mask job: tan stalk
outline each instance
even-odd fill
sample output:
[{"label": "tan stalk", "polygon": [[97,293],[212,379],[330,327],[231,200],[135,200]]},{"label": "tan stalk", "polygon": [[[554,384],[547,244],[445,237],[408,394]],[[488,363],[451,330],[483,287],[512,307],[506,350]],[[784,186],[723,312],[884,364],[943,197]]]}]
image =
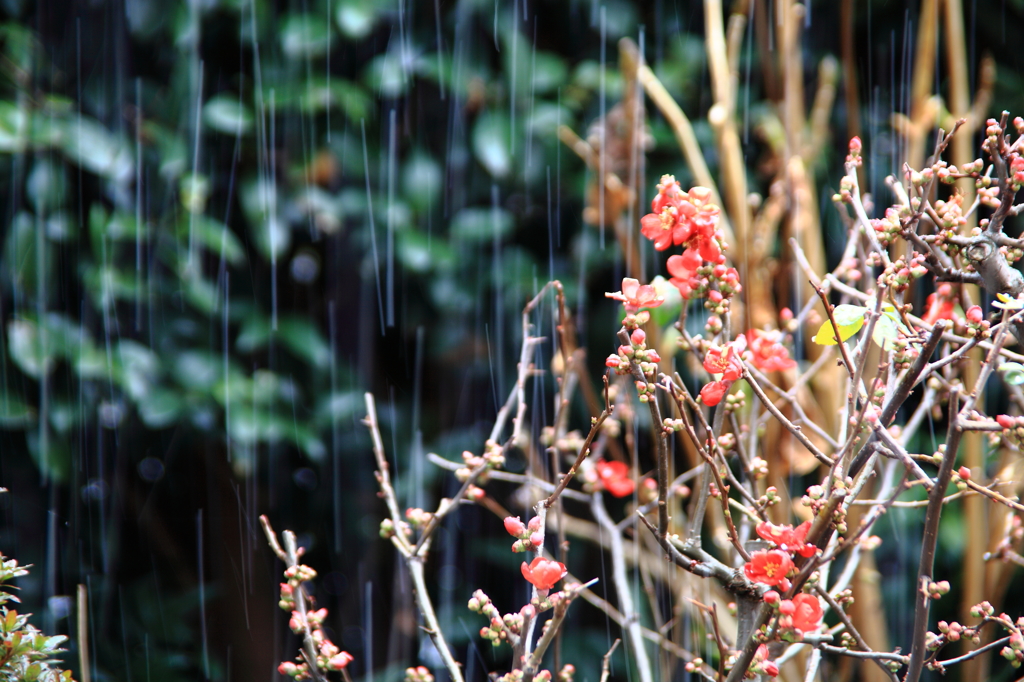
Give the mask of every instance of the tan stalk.
[{"label": "tan stalk", "polygon": [[708,113],[708,119],[715,134],[720,160],[720,170],[724,195],[725,208],[731,220],[734,231],[733,239],[728,241],[732,248],[731,257],[735,263],[745,266],[746,261],[744,256],[750,220],[747,199],[746,171],[735,119],[733,73],[729,62],[721,0],[705,0],[704,7],[706,48],[714,102]]},{"label": "tan stalk", "polygon": [[[691,171],[697,185],[709,188],[715,203],[722,206],[723,202],[716,183],[710,172],[688,117],[650,68],[641,61],[637,45],[629,38],[623,38],[619,44],[621,57],[632,55],[638,64],[637,77],[647,95],[666,119],[679,145],[685,160]],[[729,216],[723,214],[720,226],[727,242],[731,244],[735,243]]]}]

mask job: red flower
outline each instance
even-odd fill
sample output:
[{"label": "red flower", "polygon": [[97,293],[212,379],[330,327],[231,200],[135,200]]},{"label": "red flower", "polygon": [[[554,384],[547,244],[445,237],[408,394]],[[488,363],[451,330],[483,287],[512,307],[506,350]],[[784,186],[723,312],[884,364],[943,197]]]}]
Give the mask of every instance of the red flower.
[{"label": "red flower", "polygon": [[732,383],[741,377],[743,366],[738,354],[746,348],[746,338],[741,334],[732,342],[724,347],[715,346],[709,349],[703,363],[703,368],[711,374],[722,374],[722,380],[710,382],[701,389],[700,394],[702,401],[707,405],[712,406],[717,405],[728,391]]},{"label": "red flower", "polygon": [[605,489],[615,497],[624,497],[632,495],[636,484],[630,475],[629,467],[621,461],[611,461],[599,460],[595,463],[598,475]]},{"label": "red flower", "polygon": [[701,267],[703,262],[698,252],[693,249],[687,249],[683,254],[670,256],[667,262],[667,269],[672,276],[669,281],[672,285],[676,286],[683,298],[688,298],[691,289],[695,288],[701,283],[697,275],[697,269]]},{"label": "red flower", "polygon": [[521,570],[525,579],[541,591],[546,591],[550,589],[565,576],[567,570],[564,564],[541,557],[536,557],[529,565],[524,561],[521,566]]},{"label": "red flower", "polygon": [[622,301],[628,314],[636,314],[640,308],[651,308],[658,307],[664,302],[664,298],[659,297],[654,287],[650,285],[640,285],[638,280],[630,278],[624,278],[622,282],[622,288],[620,292],[606,293],[605,297]]},{"label": "red flower", "polygon": [[814,556],[816,549],[814,545],[804,543],[811,526],[811,522],[807,521],[795,528],[789,525],[777,526],[767,522],[760,523],[756,528],[757,534],[763,539],[773,543],[780,549],[790,552],[795,552],[805,557]]},{"label": "red flower", "polygon": [[823,614],[821,606],[817,597],[813,595],[805,593],[800,593],[795,596],[792,601],[795,607],[795,611],[792,615],[793,623],[793,627],[803,633],[813,631],[819,627]]},{"label": "red flower", "polygon": [[777,331],[772,332],[754,329],[748,332],[749,348],[745,356],[756,368],[763,372],[784,371],[796,366],[796,362],[789,356],[788,351],[781,343],[781,333]]},{"label": "red flower", "polygon": [[711,192],[708,188],[696,187],[684,193],[673,176],[665,175],[658,186],[658,193],[652,202],[652,213],[641,217],[641,230],[643,235],[654,242],[656,250],[664,250],[673,245],[686,245],[691,252],[690,259],[699,258],[716,263],[720,262],[721,256],[720,235],[717,229],[720,213],[719,207],[711,202]]},{"label": "red flower", "polygon": [[947,283],[939,285],[935,293],[929,295],[926,301],[926,311],[922,319],[926,324],[933,325],[938,319],[952,320],[954,316],[954,309],[956,301],[951,285]]},{"label": "red flower", "polygon": [[780,585],[786,578],[787,574],[796,567],[788,554],[779,550],[755,551],[751,556],[751,561],[744,565],[744,572],[748,579],[772,586]]},{"label": "red flower", "polygon": [[714,381],[705,385],[700,391],[700,397],[703,403],[709,406],[714,406],[720,403],[720,402],[731,386],[732,381]]},{"label": "red flower", "polygon": [[740,378],[743,368],[738,351],[742,351],[746,344],[745,336],[740,335],[737,339],[723,348],[717,346],[710,348],[703,362],[703,368],[711,374],[722,374],[722,380],[731,382]]}]

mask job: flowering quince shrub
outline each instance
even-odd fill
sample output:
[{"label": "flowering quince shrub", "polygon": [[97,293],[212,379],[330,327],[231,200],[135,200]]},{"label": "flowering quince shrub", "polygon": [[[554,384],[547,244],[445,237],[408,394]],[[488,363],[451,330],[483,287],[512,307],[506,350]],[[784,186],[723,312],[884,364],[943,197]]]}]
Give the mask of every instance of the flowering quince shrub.
[{"label": "flowering quince shrub", "polygon": [[289,627],[292,632],[302,638],[303,643],[298,657],[293,661],[284,661],[278,667],[278,672],[295,680],[315,679],[323,680],[328,672],[339,671],[346,682],[352,682],[345,668],[354,660],[352,655],[339,649],[325,634],[322,626],[328,614],[326,608],[315,609],[315,602],[305,589],[304,584],[313,581],[317,575],[315,569],[298,563],[303,551],[296,546],[295,536],[289,531],[284,532],[284,549],[280,544],[266,517],[260,518],[269,543],[276,553],[287,565],[284,574],[286,582],[280,584],[279,607],[289,613]]},{"label": "flowering quince shrub", "polygon": [[[449,643],[434,610],[423,570],[436,531],[461,505],[476,504],[496,514],[491,527],[512,537],[507,573],[530,597],[502,605],[478,588],[468,598],[468,609],[484,619],[478,636],[512,653],[508,669],[491,673],[501,682],[572,681],[574,665],[543,667],[570,609],[596,608],[618,626],[638,682],[662,678],[669,658],[700,679],[733,682],[760,676],[815,680],[823,658],[849,657],[891,679],[918,682],[925,670],[938,671],[997,652],[1013,668],[1024,662],[1024,617],[1000,612],[997,594],[972,606],[958,621],[933,621],[932,604],[952,591],[956,576],[937,575],[937,541],[944,510],[971,496],[1004,516],[1004,536],[994,539],[985,561],[1024,564],[1024,506],[986,466],[969,464],[967,442],[1018,454],[1024,439],[1024,414],[985,414],[979,396],[997,381],[1023,405],[1024,357],[1010,348],[1012,339],[1024,340],[1024,277],[1011,265],[1024,254],[1024,243],[1003,233],[1005,221],[1024,210],[1014,199],[1024,180],[1024,119],[988,121],[982,159],[955,168],[942,159],[953,133],[941,136],[930,167],[887,180],[894,202],[872,219],[858,187],[861,141],[852,139],[835,202],[849,240],[835,270],[816,271],[805,257],[795,258],[812,286],[769,324],[744,323],[748,292],[730,259],[723,214],[710,188],[683,189],[672,176],[663,176],[639,230],[666,259],[667,279],[647,283],[628,277],[606,297],[622,305],[622,323],[604,363],[603,409],[577,431],[569,408],[584,371],[559,282],[549,282],[525,305],[517,380],[479,455],[465,451],[459,459],[432,455],[462,486],[431,510],[401,507],[392,482],[371,394],[365,400],[385,517],[379,527],[408,570],[425,631],[452,682],[464,682],[459,652]],[[906,598],[914,620],[908,639],[885,651],[873,647],[850,608],[867,581],[855,581],[865,556],[880,546],[875,526],[895,506],[912,506],[922,517],[915,588]],[[312,576],[290,549],[279,553],[290,568],[281,598],[304,648],[286,674],[311,677],[347,667],[352,658],[316,634],[325,615],[302,595],[301,584]],[[527,404],[527,386],[541,375],[530,361],[546,339],[534,333],[534,316],[552,293],[558,319],[550,339],[557,410],[550,425],[530,425],[543,413]],[[569,552],[575,541],[595,543],[608,559],[607,583],[597,595],[595,569]],[[783,445],[810,464],[779,473]],[[810,410],[824,390],[839,408],[837,416]],[[431,671],[421,666],[408,669],[406,682],[430,682]],[[664,600],[681,595],[708,594],[709,605],[688,597],[666,610]],[[510,457],[526,463],[524,474],[503,470]],[[978,199],[967,203],[958,184],[972,183]],[[931,418],[936,439],[914,437]],[[795,496],[771,483],[788,479]],[[651,600],[646,609],[634,601],[642,592]],[[614,645],[603,661],[607,673]]]},{"label": "flowering quince shrub", "polygon": [[9,608],[8,603],[20,601],[6,589],[15,589],[7,583],[15,578],[23,577],[29,574],[28,566],[19,566],[17,561],[0,555],[0,680],[8,681],[49,682],[72,681],[71,671],[61,671],[58,656],[65,651],[61,646],[68,638],[62,635],[47,636],[28,622],[31,614],[19,614],[15,609]]}]

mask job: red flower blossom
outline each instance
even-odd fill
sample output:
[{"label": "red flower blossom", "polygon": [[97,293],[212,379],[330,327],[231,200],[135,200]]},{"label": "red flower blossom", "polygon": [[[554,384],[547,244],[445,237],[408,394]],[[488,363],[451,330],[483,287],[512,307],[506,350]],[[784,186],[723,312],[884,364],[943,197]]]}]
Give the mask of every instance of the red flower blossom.
[{"label": "red flower blossom", "polygon": [[796,568],[788,553],[779,550],[755,551],[751,556],[751,561],[744,565],[744,572],[748,579],[772,586],[780,585],[786,578],[787,574]]},{"label": "red flower blossom", "polygon": [[[643,235],[654,242],[655,250],[666,250],[670,245],[687,246],[681,261],[675,261],[677,271],[691,273],[690,275],[677,275],[678,282],[673,282],[684,294],[689,293],[681,287],[704,261],[719,263],[723,261],[721,250],[721,236],[717,230],[720,213],[719,207],[711,202],[711,190],[701,187],[694,187],[688,192],[683,192],[674,177],[665,175],[658,186],[658,193],[652,202],[652,213],[641,217],[641,230]],[[686,264],[685,268],[678,267],[681,262]]]},{"label": "red flower blossom", "polygon": [[795,607],[795,611],[792,615],[793,623],[793,627],[803,633],[814,631],[819,627],[823,614],[821,606],[817,597],[813,595],[805,593],[800,593],[795,596],[792,601]]},{"label": "red flower blossom", "polygon": [[760,523],[756,528],[757,534],[763,539],[773,543],[781,550],[798,553],[805,558],[815,555],[816,546],[804,543],[812,522],[808,521],[795,528],[789,525],[777,526],[767,522]]},{"label": "red flower blossom", "polygon": [[796,362],[789,357],[788,350],[781,344],[781,333],[777,331],[767,331],[755,329],[748,332],[749,344],[749,349],[745,356],[756,368],[763,372],[784,371],[796,366]]},{"label": "red flower blossom", "polygon": [[702,402],[709,406],[714,406],[720,403],[720,402],[731,386],[733,381],[714,381],[707,384],[701,389],[699,394]]},{"label": "red flower blossom", "polygon": [[953,320],[956,298],[953,294],[952,286],[947,283],[943,283],[937,288],[936,292],[929,295],[926,301],[926,311],[922,319],[925,323],[932,325],[940,319],[949,320]]},{"label": "red flower blossom", "polygon": [[565,576],[567,569],[563,563],[537,556],[529,565],[524,561],[521,566],[521,570],[525,579],[541,591],[546,591],[550,589]]},{"label": "red flower blossom", "polygon": [[664,302],[664,298],[659,297],[654,287],[650,285],[640,285],[638,280],[631,278],[624,278],[622,282],[622,291],[611,293],[606,292],[605,297],[622,301],[628,314],[635,314],[642,308],[651,308],[658,307]]},{"label": "red flower blossom", "polygon": [[635,482],[630,476],[629,466],[620,461],[613,461],[597,460],[596,465],[596,470],[603,486],[613,497],[625,497],[633,493],[635,486]]},{"label": "red flower blossom", "polygon": [[745,336],[740,335],[737,339],[723,347],[714,347],[710,348],[703,362],[703,368],[711,374],[721,374],[724,381],[734,381],[740,378],[743,368],[738,355],[746,346]]},{"label": "red flower blossom", "polygon": [[741,377],[743,367],[738,354],[746,348],[746,338],[742,334],[724,348],[716,346],[709,349],[703,363],[704,369],[711,374],[721,374],[723,379],[710,382],[701,389],[700,394],[702,401],[709,406],[717,405],[728,391],[732,383]]}]

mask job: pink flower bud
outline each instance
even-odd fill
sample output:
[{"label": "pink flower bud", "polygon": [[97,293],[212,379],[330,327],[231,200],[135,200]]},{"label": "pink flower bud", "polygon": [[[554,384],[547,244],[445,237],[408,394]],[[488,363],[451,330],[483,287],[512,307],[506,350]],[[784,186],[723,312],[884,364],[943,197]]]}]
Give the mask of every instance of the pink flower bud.
[{"label": "pink flower bud", "polygon": [[764,674],[769,676],[773,678],[778,676],[780,671],[778,666],[775,662],[771,661],[767,661],[762,664],[762,670]]},{"label": "pink flower bud", "polygon": [[960,478],[966,481],[971,480],[971,472],[969,468],[965,466],[961,466],[958,470],[958,474]]},{"label": "pink flower bud", "polygon": [[966,317],[969,322],[973,324],[979,324],[984,318],[981,307],[977,305],[972,305],[966,312]]},{"label": "pink flower bud", "polygon": [[347,652],[342,651],[328,660],[328,668],[332,670],[342,670],[355,658]]},{"label": "pink flower bud", "polygon": [[531,544],[535,547],[540,547],[542,544],[543,546],[544,538],[543,534],[539,532],[531,533],[530,540]]},{"label": "pink flower bud", "polygon": [[783,600],[779,605],[779,610],[782,614],[790,616],[796,612],[796,607],[792,600]]},{"label": "pink flower bud", "polygon": [[998,415],[996,418],[996,422],[1004,429],[1009,429],[1014,428],[1015,422],[1013,418],[1008,415]]},{"label": "pink flower bud", "polygon": [[533,532],[538,532],[541,528],[541,520],[539,516],[534,516],[536,517],[531,518],[528,524],[528,529]]},{"label": "pink flower bud", "polygon": [[521,537],[525,532],[526,528],[519,517],[513,517],[509,516],[504,519],[504,526],[507,532],[514,537]]},{"label": "pink flower bud", "polygon": [[646,333],[641,329],[637,329],[632,332],[630,339],[632,343],[637,346],[640,346],[644,344],[646,340]]},{"label": "pink flower bud", "polygon": [[773,590],[768,590],[763,596],[763,601],[770,605],[774,605],[779,604],[780,600],[780,595],[777,591]]}]

